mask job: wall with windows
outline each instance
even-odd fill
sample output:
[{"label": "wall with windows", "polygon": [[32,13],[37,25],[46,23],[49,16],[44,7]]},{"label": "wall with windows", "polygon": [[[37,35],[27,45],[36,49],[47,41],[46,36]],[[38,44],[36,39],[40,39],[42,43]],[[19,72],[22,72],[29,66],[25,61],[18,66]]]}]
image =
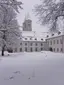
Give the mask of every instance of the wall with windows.
[{"label": "wall with windows", "polygon": [[60,36],[58,36],[56,37],[50,38],[46,40],[48,45],[48,49],[49,51],[51,47],[52,49],[52,51],[55,52],[64,52],[64,35]]},{"label": "wall with windows", "polygon": [[47,50],[47,45],[46,47],[47,43],[43,41],[36,41],[38,40],[34,41],[33,40],[31,41],[26,41],[28,40],[24,41],[21,40],[21,42],[19,42],[19,44],[13,48],[14,50],[14,52],[39,52],[45,50]]}]

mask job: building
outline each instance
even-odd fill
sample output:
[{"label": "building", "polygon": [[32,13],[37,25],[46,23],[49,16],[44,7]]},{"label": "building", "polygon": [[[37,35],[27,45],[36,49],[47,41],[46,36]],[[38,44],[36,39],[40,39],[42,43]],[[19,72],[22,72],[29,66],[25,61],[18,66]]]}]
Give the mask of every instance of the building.
[{"label": "building", "polygon": [[21,31],[22,36],[21,36],[20,40],[17,41],[17,45],[14,45],[13,48],[13,52],[34,52],[47,51],[60,52],[64,53],[64,35],[63,34],[59,32],[58,34],[52,34],[51,36],[47,36],[46,40],[44,41],[42,37],[40,38],[39,38],[33,34],[36,33],[32,31],[32,20],[28,17],[30,16],[27,16],[24,21],[23,26],[23,31]]},{"label": "building", "polygon": [[13,52],[39,52],[45,50],[47,50],[47,45],[46,41],[45,41],[41,38],[39,38],[36,36],[35,35],[34,33],[36,33],[32,31],[32,21],[29,16],[29,14],[25,19],[23,23],[23,31],[21,31],[22,36],[21,36],[20,40],[17,41],[17,44],[12,47],[13,48]]},{"label": "building", "polygon": [[62,33],[58,33],[58,34],[53,35],[55,34],[50,35],[52,36],[47,36],[46,43],[47,41],[48,50],[52,50],[54,52],[60,52],[64,53],[64,35]]},{"label": "building", "polygon": [[40,39],[40,40],[36,38],[23,38],[19,44],[13,48],[13,51],[16,52],[39,52],[45,50],[47,50],[47,46],[45,45],[47,45],[45,40],[44,42],[43,39]]}]

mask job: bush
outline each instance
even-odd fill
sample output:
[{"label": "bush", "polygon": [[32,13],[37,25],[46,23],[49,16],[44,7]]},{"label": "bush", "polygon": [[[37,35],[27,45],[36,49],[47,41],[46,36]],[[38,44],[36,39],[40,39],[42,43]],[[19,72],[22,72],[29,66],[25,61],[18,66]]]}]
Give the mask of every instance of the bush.
[{"label": "bush", "polygon": [[7,50],[9,53],[13,53],[13,49],[12,48],[8,48]]}]

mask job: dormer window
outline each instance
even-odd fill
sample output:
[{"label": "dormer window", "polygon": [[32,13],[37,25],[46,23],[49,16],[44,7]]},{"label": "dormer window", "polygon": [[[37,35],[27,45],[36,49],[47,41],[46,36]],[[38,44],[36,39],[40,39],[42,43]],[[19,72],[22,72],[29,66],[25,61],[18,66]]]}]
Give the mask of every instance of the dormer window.
[{"label": "dormer window", "polygon": [[41,40],[43,40],[42,38]]},{"label": "dormer window", "polygon": [[47,39],[49,36],[50,35],[47,35]]},{"label": "dormer window", "polygon": [[32,40],[32,38],[29,39]]},{"label": "dormer window", "polygon": [[27,40],[27,38],[24,39]]},{"label": "dormer window", "polygon": [[51,35],[54,36],[54,34]]},{"label": "dormer window", "polygon": [[34,39],[37,40],[37,38]]},{"label": "dormer window", "polygon": [[58,35],[62,33],[60,32],[59,30]]}]

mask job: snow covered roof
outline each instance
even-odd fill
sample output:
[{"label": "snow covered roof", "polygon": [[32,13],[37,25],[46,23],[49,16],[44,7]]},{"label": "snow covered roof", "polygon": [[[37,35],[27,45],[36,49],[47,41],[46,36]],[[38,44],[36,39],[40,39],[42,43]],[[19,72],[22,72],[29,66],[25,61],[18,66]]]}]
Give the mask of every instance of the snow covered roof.
[{"label": "snow covered roof", "polygon": [[39,38],[33,37],[22,37],[22,40],[25,41],[43,41],[43,38]]},{"label": "snow covered roof", "polygon": [[32,31],[22,31],[22,36],[25,37],[34,37],[34,32]]},{"label": "snow covered roof", "polygon": [[55,33],[47,35],[46,38],[47,39],[58,37],[63,36],[64,34],[63,32],[59,32],[57,33],[53,34]]},{"label": "snow covered roof", "polygon": [[43,41],[45,40],[41,37],[36,36],[35,32],[31,31],[30,33],[30,31],[26,32],[27,31],[22,31],[22,35],[20,39],[24,41]]}]

